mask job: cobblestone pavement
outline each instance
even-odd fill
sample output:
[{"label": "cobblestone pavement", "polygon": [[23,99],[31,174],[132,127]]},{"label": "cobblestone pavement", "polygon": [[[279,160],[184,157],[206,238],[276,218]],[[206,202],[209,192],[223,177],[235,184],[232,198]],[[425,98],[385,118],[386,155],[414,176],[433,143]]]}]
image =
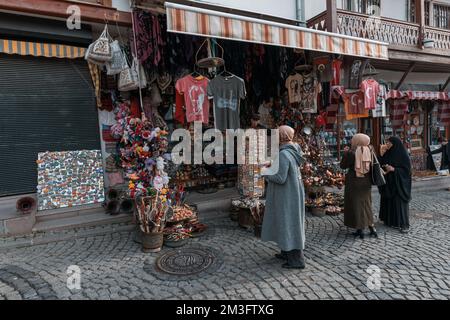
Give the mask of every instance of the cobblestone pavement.
[{"label": "cobblestone pavement", "polygon": [[[133,233],[127,231],[0,252],[0,299],[222,299],[450,299],[450,233],[450,192],[441,192],[416,194],[411,206],[412,229],[408,235],[400,234],[398,230],[378,226],[379,238],[354,239],[343,225],[343,216],[322,218],[307,216],[307,247],[306,252],[307,266],[306,270],[285,270],[274,256],[277,251],[275,244],[261,242],[254,237],[252,231],[239,228],[236,223],[226,219],[213,220],[209,224],[209,232],[202,237],[190,240],[189,246],[197,248],[211,248],[216,255],[216,265],[213,272],[208,272],[184,278],[163,274],[154,267],[156,258],[169,249],[163,249],[162,253],[142,254],[140,246],[133,241]],[[81,269],[81,290],[69,290],[66,285],[67,269],[71,265],[78,265]],[[379,271],[379,282],[373,276]],[[375,197],[374,206],[379,201]]]}]

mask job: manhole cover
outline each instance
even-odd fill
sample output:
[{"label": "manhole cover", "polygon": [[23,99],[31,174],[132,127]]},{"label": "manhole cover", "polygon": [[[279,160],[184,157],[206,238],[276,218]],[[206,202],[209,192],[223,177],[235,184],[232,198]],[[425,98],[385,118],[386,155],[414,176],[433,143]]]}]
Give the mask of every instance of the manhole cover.
[{"label": "manhole cover", "polygon": [[208,269],[214,262],[216,258],[212,251],[202,248],[184,248],[182,249],[169,251],[157,259],[156,264],[159,269],[163,272],[174,275],[190,275],[199,273]]}]

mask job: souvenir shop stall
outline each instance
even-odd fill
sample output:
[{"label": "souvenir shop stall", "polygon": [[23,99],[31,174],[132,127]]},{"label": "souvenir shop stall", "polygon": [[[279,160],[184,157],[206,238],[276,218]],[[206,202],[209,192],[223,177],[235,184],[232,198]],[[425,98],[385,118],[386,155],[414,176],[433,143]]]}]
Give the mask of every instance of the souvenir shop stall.
[{"label": "souvenir shop stall", "polygon": [[[334,162],[325,159],[330,152],[322,134],[331,116],[328,110],[332,86],[340,74],[340,54],[357,54],[368,57],[386,59],[387,52],[384,44],[372,41],[355,39],[291,26],[276,26],[263,20],[249,20],[245,17],[187,6],[166,3],[166,15],[141,8],[132,8],[133,29],[126,42],[121,39],[111,39],[107,25],[101,37],[89,46],[86,56],[95,85],[102,132],[102,151],[106,174],[105,181],[108,188],[105,209],[110,214],[134,210],[142,235],[142,243],[145,250],[160,250],[163,242],[175,246],[184,244],[187,238],[200,234],[207,227],[199,222],[195,207],[186,204],[186,195],[189,190],[211,193],[222,188],[236,186],[242,196],[232,205],[250,210],[252,225],[260,225],[264,211],[264,182],[259,173],[260,165],[200,164],[175,164],[171,157],[172,148],[179,142],[170,141],[171,133],[179,127],[191,131],[191,145],[197,144],[194,122],[202,122],[202,132],[212,127],[223,133],[227,129],[249,128],[253,115],[258,114],[261,120],[259,124],[268,130],[282,124],[290,124],[298,133],[296,139],[301,145],[308,159],[308,165],[301,170],[310,196],[309,205],[335,215],[342,201],[338,196],[324,192],[323,186],[343,186],[343,174]],[[332,70],[324,60],[313,62],[309,50],[330,51],[323,49],[331,43],[336,54],[332,61]],[[250,26],[264,32],[262,40],[252,34]],[[364,42],[356,53],[348,43]],[[268,148],[264,143],[258,143],[256,149]],[[244,157],[248,157],[257,150],[248,150]]]},{"label": "souvenir shop stall", "polygon": [[342,156],[344,147],[351,145],[351,139],[357,132],[362,132],[372,137],[372,144],[376,147],[379,143],[377,129],[374,124],[383,119],[388,115],[387,102],[387,93],[390,89],[390,84],[381,81],[374,78],[378,73],[368,60],[344,58],[342,64],[341,75],[338,82],[331,83],[330,95],[326,109],[327,114],[325,130],[321,134],[325,140],[330,150],[327,156],[339,162]]},{"label": "souvenir shop stall", "polygon": [[330,104],[327,108],[327,126],[322,134],[332,152],[327,155],[339,160],[344,146],[350,146],[351,137],[358,132],[363,132],[372,137],[372,143],[378,151],[379,145],[384,143],[389,136],[397,136],[401,138],[410,154],[415,176],[436,175],[436,170],[430,171],[427,165],[427,157],[429,157],[429,149],[436,145],[440,137],[445,136],[445,129],[449,122],[448,117],[449,110],[448,103],[448,94],[444,92],[414,91],[403,91],[393,90],[390,83],[379,80],[379,74],[369,61],[345,58],[343,64],[341,84],[332,86],[331,91]]},{"label": "souvenir shop stall", "polygon": [[445,129],[450,123],[450,111],[449,96],[447,92],[403,91],[391,90],[388,94],[389,115],[384,120],[382,128],[382,140],[386,137],[393,135],[400,137],[411,156],[413,171],[413,175],[418,176],[436,175],[436,171],[427,166],[427,160],[430,149],[439,144],[440,138],[445,137]]},{"label": "souvenir shop stall", "polygon": [[158,74],[147,71],[156,68],[162,60],[163,44],[161,31],[158,17],[153,17],[152,38],[161,40],[152,42],[154,46],[142,63],[135,52],[141,53],[133,43],[122,39],[112,39],[106,25],[103,32],[97,40],[90,45],[86,52],[85,58],[88,62],[95,87],[102,142],[102,153],[105,172],[106,198],[104,204],[106,213],[113,215],[124,213],[133,214],[141,232],[138,240],[145,252],[158,252],[162,246],[180,246],[186,243],[186,239],[201,235],[207,226],[199,222],[195,207],[185,204],[185,189],[171,184],[169,173],[172,168],[169,146],[169,134],[173,124],[170,109],[171,100],[175,98],[171,76],[166,73]]}]

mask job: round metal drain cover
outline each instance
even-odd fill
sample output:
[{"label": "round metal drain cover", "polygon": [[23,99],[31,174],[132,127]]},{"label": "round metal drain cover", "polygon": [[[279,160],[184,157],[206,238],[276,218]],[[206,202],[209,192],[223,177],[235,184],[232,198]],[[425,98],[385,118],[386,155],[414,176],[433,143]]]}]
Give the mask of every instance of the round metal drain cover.
[{"label": "round metal drain cover", "polygon": [[163,272],[174,275],[190,275],[202,272],[208,269],[215,261],[216,257],[211,251],[201,248],[184,248],[182,249],[169,251],[158,258],[156,262],[157,267]]}]

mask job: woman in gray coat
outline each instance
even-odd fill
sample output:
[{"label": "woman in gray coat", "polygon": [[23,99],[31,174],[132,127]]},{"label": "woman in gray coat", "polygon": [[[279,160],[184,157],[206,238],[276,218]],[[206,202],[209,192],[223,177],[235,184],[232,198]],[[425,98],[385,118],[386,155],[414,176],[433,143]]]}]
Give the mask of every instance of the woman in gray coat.
[{"label": "woman in gray coat", "polygon": [[280,143],[279,162],[278,171],[275,167],[263,168],[262,173],[268,182],[266,197],[266,206],[262,229],[262,240],[276,242],[282,253],[276,255],[276,257],[287,261],[282,265],[284,268],[303,269],[305,266],[303,251],[305,246],[305,220],[304,189],[299,167],[304,163],[303,153],[299,145],[292,141],[295,133],[294,129],[288,126],[281,126],[279,129]]}]

